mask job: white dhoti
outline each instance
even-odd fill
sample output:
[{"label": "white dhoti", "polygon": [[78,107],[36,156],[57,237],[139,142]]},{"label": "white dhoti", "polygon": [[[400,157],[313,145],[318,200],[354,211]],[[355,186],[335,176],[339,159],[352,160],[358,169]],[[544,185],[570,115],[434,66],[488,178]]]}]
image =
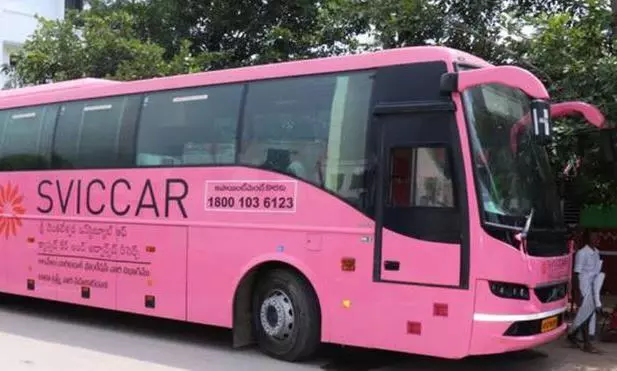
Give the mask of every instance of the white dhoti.
[{"label": "white dhoti", "polygon": [[597,274],[593,282],[593,289],[595,305],[598,309],[602,307],[601,297],[600,295],[601,291],[605,278],[605,273],[603,272],[599,272],[601,273]]},{"label": "white dhoti", "polygon": [[579,329],[588,319],[589,321],[588,329],[589,335],[594,336],[597,328],[596,308],[601,308],[602,306],[600,296],[601,289],[605,278],[605,274],[601,272],[594,275],[583,273],[579,275],[579,287],[583,299],[569,332],[572,333]]}]

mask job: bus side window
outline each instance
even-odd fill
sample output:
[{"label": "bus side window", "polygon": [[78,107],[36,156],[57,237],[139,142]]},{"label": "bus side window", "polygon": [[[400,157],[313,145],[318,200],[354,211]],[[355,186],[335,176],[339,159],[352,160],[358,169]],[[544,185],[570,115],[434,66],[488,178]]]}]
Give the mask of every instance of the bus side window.
[{"label": "bus side window", "polygon": [[390,151],[390,185],[388,203],[390,207],[419,207],[454,208],[454,195],[448,154],[448,150],[444,147],[418,147],[414,148],[395,148]]},{"label": "bus side window", "polygon": [[0,170],[10,171],[25,170],[37,170],[49,168],[49,152],[53,127],[58,110],[57,106],[49,105],[10,110],[0,112]]},{"label": "bus side window", "polygon": [[153,166],[206,165],[217,165],[234,164],[236,160],[236,135],[244,86],[239,84],[205,87],[158,92],[147,94],[144,99],[139,125],[137,145],[137,165],[142,167]]},{"label": "bus side window", "polygon": [[325,189],[361,210],[364,206],[363,199],[366,194],[365,173],[367,168],[366,153],[366,142],[370,101],[373,83],[373,71],[358,72],[289,78],[254,82],[249,85],[242,123],[241,144],[239,155],[239,163],[291,176]]},{"label": "bus side window", "polygon": [[126,167],[131,165],[122,154],[124,150],[121,146],[122,137],[127,127],[134,127],[137,118],[140,96],[122,96],[102,99],[72,102],[64,104],[60,110],[54,140],[53,159],[55,168],[119,168]]}]

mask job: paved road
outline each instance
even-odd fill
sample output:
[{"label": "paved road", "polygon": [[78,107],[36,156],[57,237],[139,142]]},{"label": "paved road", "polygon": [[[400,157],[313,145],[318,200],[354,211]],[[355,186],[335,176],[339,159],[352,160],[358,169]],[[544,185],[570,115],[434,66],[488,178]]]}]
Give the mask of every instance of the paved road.
[{"label": "paved road", "polygon": [[229,345],[231,340],[229,331],[88,309],[78,309],[60,304],[34,301],[20,298],[0,296],[0,369],[8,371],[85,371],[112,370],[117,371],[234,370],[268,371],[297,370],[379,370],[384,371],[417,370],[435,371],[448,370],[474,371],[495,370],[503,371],[532,370],[537,371],[604,370],[617,371],[617,345],[601,345],[606,353],[600,356],[584,354],[565,347],[562,342],[534,351],[490,357],[475,358],[457,362],[383,352],[360,350],[342,350],[337,347],[328,347],[321,358],[309,364],[293,365],[276,361],[264,356],[252,349],[232,350]]}]

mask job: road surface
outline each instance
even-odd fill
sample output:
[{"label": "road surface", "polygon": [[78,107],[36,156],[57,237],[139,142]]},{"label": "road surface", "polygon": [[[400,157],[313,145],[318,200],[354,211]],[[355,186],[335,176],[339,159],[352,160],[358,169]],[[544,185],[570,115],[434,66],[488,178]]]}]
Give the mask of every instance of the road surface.
[{"label": "road surface", "polygon": [[571,371],[617,371],[617,345],[599,344],[606,354],[590,355],[567,348],[562,341],[537,350],[498,356],[473,358],[460,361],[452,361],[384,352],[327,347],[319,358],[307,364],[289,364],[277,361],[262,355],[254,349],[233,350],[230,346],[231,338],[229,331],[162,320],[63,305],[20,298],[0,296],[0,370],[15,371],[90,371],[107,370],[122,371],[233,370],[268,371],[321,370],[396,371],[407,370],[440,371],[444,370],[477,371],[491,370],[508,371]]}]

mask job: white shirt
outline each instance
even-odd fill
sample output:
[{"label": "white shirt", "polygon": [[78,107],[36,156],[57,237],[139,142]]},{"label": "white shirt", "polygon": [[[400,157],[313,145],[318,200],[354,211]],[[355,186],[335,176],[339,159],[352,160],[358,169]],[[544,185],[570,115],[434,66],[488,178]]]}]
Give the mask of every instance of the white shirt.
[{"label": "white shirt", "polygon": [[574,271],[581,275],[585,275],[594,276],[598,274],[602,271],[602,266],[603,262],[600,256],[599,250],[588,245],[585,245],[582,249],[578,250],[575,256],[575,262]]}]

